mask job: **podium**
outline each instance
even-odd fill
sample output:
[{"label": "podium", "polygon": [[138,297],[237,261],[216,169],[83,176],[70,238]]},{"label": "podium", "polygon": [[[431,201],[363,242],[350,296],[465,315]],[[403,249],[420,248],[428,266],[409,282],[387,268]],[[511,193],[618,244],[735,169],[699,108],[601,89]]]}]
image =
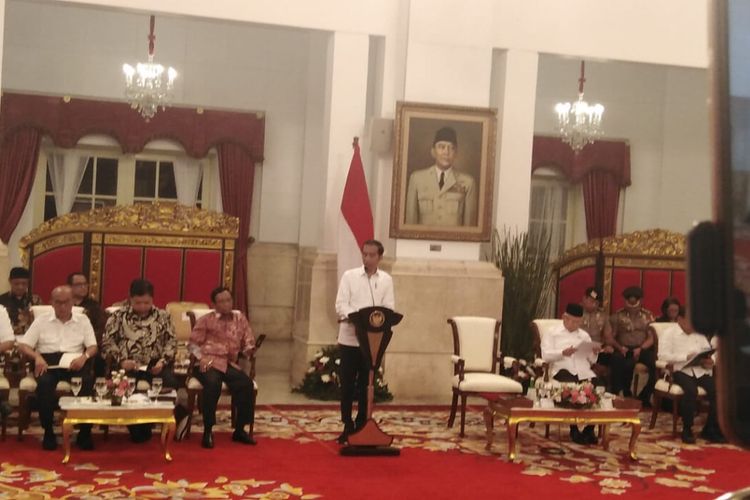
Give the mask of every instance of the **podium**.
[{"label": "podium", "polygon": [[374,385],[375,373],[382,361],[383,356],[392,336],[392,327],[398,324],[404,316],[385,307],[366,307],[348,315],[353,324],[362,354],[369,364],[369,372],[367,392],[367,419],[364,426],[356,432],[348,435],[348,445],[340,449],[341,455],[348,456],[399,455],[401,450],[390,446],[394,438],[382,431],[372,417],[374,398]]}]

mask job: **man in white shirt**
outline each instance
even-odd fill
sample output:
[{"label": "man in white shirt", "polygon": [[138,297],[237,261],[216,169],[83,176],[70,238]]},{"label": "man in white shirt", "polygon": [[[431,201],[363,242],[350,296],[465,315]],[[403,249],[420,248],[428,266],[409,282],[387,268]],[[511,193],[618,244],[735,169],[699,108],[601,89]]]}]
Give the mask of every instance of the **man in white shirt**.
[{"label": "man in white shirt", "polygon": [[[583,320],[583,307],[579,304],[569,303],[562,317],[563,325],[544,335],[541,343],[542,359],[549,364],[549,371],[554,379],[560,382],[571,382],[594,381],[596,375],[590,366],[596,362],[599,351],[599,347],[581,348],[582,343],[590,343],[591,339],[588,333],[580,328]],[[570,439],[579,444],[593,444],[597,442],[593,425],[586,426],[583,432],[579,432],[577,426],[570,425]]]},{"label": "man in white shirt", "polygon": [[696,410],[697,391],[699,386],[705,390],[707,399],[710,405],[707,419],[700,436],[711,442],[726,442],[719,428],[716,412],[716,392],[713,377],[714,357],[710,356],[703,357],[695,366],[685,367],[686,361],[692,358],[697,354],[711,349],[711,344],[703,334],[696,332],[688,319],[680,316],[676,322],[659,337],[658,359],[674,365],[673,381],[683,389],[684,394],[680,400],[679,409],[683,422],[682,441],[691,444],[697,442],[692,432],[692,426]]},{"label": "man in white shirt", "polygon": [[[36,393],[40,420],[45,432],[42,444],[44,450],[53,450],[58,447],[53,427],[53,413],[56,406],[55,388],[60,380],[70,381],[71,377],[82,377],[82,388],[79,395],[91,395],[93,385],[91,359],[97,352],[97,344],[95,334],[87,315],[72,312],[73,303],[72,292],[70,286],[59,286],[52,291],[51,298],[54,313],[41,314],[35,319],[18,344],[20,351],[26,356],[34,360],[35,366],[34,370],[37,384]],[[78,446],[83,449],[93,449],[90,432],[91,425],[81,425],[77,439]],[[67,369],[58,367],[64,353],[79,354],[71,362]]]},{"label": "man in white shirt", "polygon": [[[341,356],[340,374],[341,390],[341,418],[345,428],[337,441],[342,444],[346,443],[348,436],[365,424],[367,412],[367,389],[369,373],[369,362],[360,350],[354,326],[348,318],[349,314],[366,307],[379,306],[394,309],[395,305],[392,276],[377,268],[384,252],[383,244],[376,240],[368,240],[363,244],[362,251],[363,266],[348,270],[343,274],[339,286],[335,305],[339,323],[338,343]],[[356,422],[352,420],[352,407],[355,396],[358,401],[358,408]]]}]

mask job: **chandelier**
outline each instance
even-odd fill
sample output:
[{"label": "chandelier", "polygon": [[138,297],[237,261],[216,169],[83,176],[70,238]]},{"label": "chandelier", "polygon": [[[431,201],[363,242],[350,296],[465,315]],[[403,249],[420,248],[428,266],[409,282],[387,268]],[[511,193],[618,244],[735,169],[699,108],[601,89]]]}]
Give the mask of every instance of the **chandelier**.
[{"label": "chandelier", "polygon": [[558,120],[558,129],[562,137],[563,142],[567,143],[575,152],[579,152],[586,145],[592,143],[602,135],[601,123],[604,106],[598,103],[590,106],[584,99],[584,62],[582,61],[579,81],[578,100],[574,102],[556,103],[555,110]]},{"label": "chandelier", "polygon": [[125,95],[132,108],[137,110],[147,122],[155,115],[160,106],[163,111],[171,99],[174,82],[177,76],[176,70],[171,67],[166,68],[160,64],[154,63],[155,34],[154,36],[155,16],[150,16],[150,27],[148,51],[148,62],[136,64],[135,68],[127,63],[122,66],[126,81]]}]

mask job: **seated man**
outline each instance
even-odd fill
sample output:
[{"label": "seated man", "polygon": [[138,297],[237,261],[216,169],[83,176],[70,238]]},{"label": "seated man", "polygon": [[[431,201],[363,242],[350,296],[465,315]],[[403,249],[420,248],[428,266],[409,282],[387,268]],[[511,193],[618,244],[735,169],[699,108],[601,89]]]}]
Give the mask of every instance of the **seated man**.
[{"label": "seated man", "polygon": [[[67,284],[72,288],[74,306],[78,306],[82,307],[94,330],[97,340],[99,346],[101,346],[104,323],[103,325],[104,316],[103,312],[98,302],[89,296],[89,285],[87,276],[80,272],[74,272],[69,275],[67,279]],[[100,351],[94,359],[94,371],[96,377],[107,377],[106,364]]]},{"label": "seated man", "polygon": [[[573,382],[594,381],[595,375],[590,366],[596,362],[599,348],[578,350],[578,348],[583,342],[591,342],[590,335],[580,328],[584,311],[581,305],[572,303],[567,305],[566,310],[562,317],[563,325],[543,336],[541,344],[542,357],[545,362],[549,363],[549,370],[553,378],[561,382]],[[570,439],[579,444],[593,444],[597,442],[593,425],[586,426],[581,434],[576,425],[570,425]]]},{"label": "seated man", "polygon": [[596,363],[592,368],[597,375],[603,377],[608,376],[608,368],[614,349],[611,344],[613,339],[611,326],[606,313],[600,306],[601,299],[601,295],[595,287],[588,287],[585,292],[581,304],[584,310],[583,318],[581,328],[588,333],[592,341],[597,342],[603,345],[602,349],[598,356]]},{"label": "seated man", "polygon": [[692,432],[692,426],[696,410],[697,393],[698,387],[702,387],[706,392],[706,397],[710,404],[707,420],[699,436],[711,442],[725,442],[717,421],[716,408],[716,392],[713,377],[714,358],[710,356],[703,357],[696,366],[685,367],[685,362],[696,354],[712,349],[708,339],[702,334],[695,331],[690,321],[683,317],[679,317],[676,323],[667,330],[660,336],[659,359],[674,365],[673,381],[683,389],[684,394],[680,400],[679,411],[683,422],[682,441],[691,444],[697,442]]},{"label": "seated man", "polygon": [[[5,307],[0,305],[0,353],[3,353],[12,350],[15,342],[12,325],[9,316]],[[11,407],[7,401],[0,401],[0,413],[6,416],[11,413]]]},{"label": "seated man", "polygon": [[[53,450],[57,448],[57,443],[53,428],[53,414],[57,404],[55,393],[58,382],[63,380],[70,381],[71,377],[82,377],[82,388],[78,396],[91,395],[93,386],[92,369],[90,360],[97,352],[96,338],[88,318],[82,314],[73,314],[72,309],[73,305],[72,292],[69,286],[59,286],[52,290],[51,303],[55,312],[43,314],[36,318],[18,343],[19,349],[26,356],[34,360],[37,386],[36,393],[39,416],[44,432],[42,447],[46,450]],[[89,425],[81,425],[77,439],[78,446],[82,449],[93,449]],[[64,353],[81,354],[72,360],[68,369],[57,367]]]},{"label": "seated man", "polygon": [[[132,377],[137,381],[144,380],[150,384],[154,376],[162,378],[164,387],[178,388],[173,369],[177,343],[170,317],[167,312],[153,306],[154,287],[148,280],[136,279],[130,284],[129,303],[110,316],[106,324],[102,342],[104,357],[113,363],[112,369],[120,368],[126,370],[127,376]],[[149,440],[151,436],[151,424],[128,426],[133,442],[141,442]]]},{"label": "seated man", "polygon": [[9,278],[10,290],[0,296],[0,305],[4,306],[7,311],[16,336],[23,335],[30,324],[30,306],[42,304],[41,299],[36,295],[31,293],[29,289],[30,274],[28,270],[22,267],[15,267],[10,270]]},{"label": "seated man", "polygon": [[647,367],[649,379],[639,397],[644,408],[651,408],[650,400],[656,380],[655,353],[653,347],[655,339],[653,333],[648,327],[649,323],[653,322],[654,318],[651,312],[642,306],[643,290],[639,287],[633,286],[625,289],[622,294],[626,301],[625,306],[613,314],[611,318],[613,334],[612,345],[614,349],[610,364],[611,392],[618,395],[622,390],[624,397],[632,397],[631,388],[633,373],[636,363],[641,363]]},{"label": "seated man", "polygon": [[202,444],[203,448],[214,448],[212,430],[216,418],[216,408],[221,392],[222,382],[226,383],[232,395],[232,402],[236,412],[236,422],[232,440],[245,444],[257,444],[244,429],[245,425],[251,422],[253,411],[253,380],[238,366],[238,357],[240,353],[251,354],[254,348],[255,340],[247,319],[241,312],[233,311],[233,298],[229,289],[220,286],[211,292],[211,300],[216,312],[207,314],[198,319],[192,332],[189,347],[190,351],[199,361],[199,366],[195,367],[194,376],[203,384],[202,410],[204,425]]}]

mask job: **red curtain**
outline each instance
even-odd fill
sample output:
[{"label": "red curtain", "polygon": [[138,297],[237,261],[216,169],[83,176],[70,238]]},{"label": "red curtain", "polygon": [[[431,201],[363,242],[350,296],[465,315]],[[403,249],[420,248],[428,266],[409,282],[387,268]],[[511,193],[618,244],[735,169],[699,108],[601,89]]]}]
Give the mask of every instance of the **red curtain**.
[{"label": "red curtain", "polygon": [[614,175],[606,170],[596,169],[590,171],[582,180],[587,233],[588,239],[601,238],[615,235],[616,231],[617,217],[619,203],[620,185]]},{"label": "red curtain", "polygon": [[232,143],[223,143],[218,145],[219,168],[223,212],[239,218],[239,235],[234,260],[234,291],[235,307],[247,313],[247,255],[255,163],[252,157],[241,147]]},{"label": "red curtain", "polygon": [[35,175],[40,143],[40,134],[38,130],[30,128],[24,128],[7,135],[2,144],[2,149],[0,153],[0,239],[7,244],[21,217],[31,192]]}]

